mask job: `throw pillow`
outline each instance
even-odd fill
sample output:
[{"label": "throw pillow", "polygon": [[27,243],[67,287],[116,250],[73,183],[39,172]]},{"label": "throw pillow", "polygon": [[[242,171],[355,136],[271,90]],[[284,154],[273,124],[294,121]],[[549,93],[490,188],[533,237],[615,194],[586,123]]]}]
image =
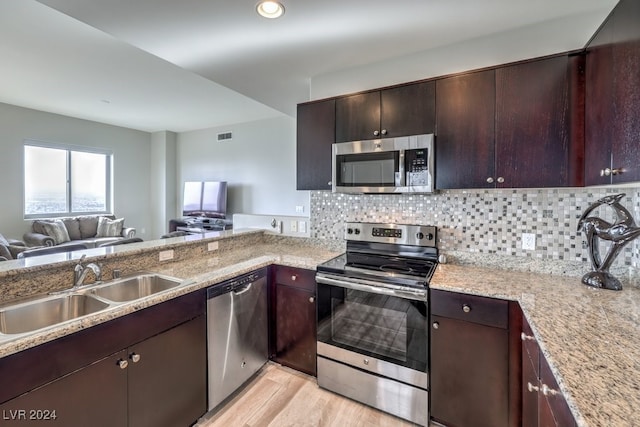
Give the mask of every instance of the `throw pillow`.
[{"label": "throw pillow", "polygon": [[56,245],[66,242],[70,241],[69,235],[63,221],[61,220],[55,220],[51,222],[43,222],[42,226],[47,235],[53,238]]},{"label": "throw pillow", "polygon": [[114,220],[104,217],[99,217],[98,222],[96,237],[120,237],[122,233],[124,218]]},{"label": "throw pillow", "polygon": [[1,233],[0,235],[0,245],[9,245],[9,243],[6,239]]},{"label": "throw pillow", "polygon": [[69,218],[65,219],[62,219],[63,223],[64,223],[70,238],[70,240],[81,240],[82,238],[79,221],[75,218]]},{"label": "throw pillow", "polygon": [[94,216],[80,216],[82,217],[77,217],[79,224],[80,231],[82,239],[86,239],[95,237],[97,233],[98,219],[100,217]]}]

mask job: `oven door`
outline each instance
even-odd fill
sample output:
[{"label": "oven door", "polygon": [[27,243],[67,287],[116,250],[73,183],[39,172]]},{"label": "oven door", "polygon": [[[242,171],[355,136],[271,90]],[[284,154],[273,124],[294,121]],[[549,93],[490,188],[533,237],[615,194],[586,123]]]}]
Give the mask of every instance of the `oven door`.
[{"label": "oven door", "polygon": [[[402,371],[417,371],[419,379],[406,381],[427,389],[429,326],[427,289],[412,289],[385,283],[321,273],[316,276],[317,287],[318,345],[318,353],[327,357],[334,358],[334,354],[352,354],[362,355],[381,361],[380,365],[395,365],[394,371],[403,366]],[[369,364],[366,357],[365,364]]]}]

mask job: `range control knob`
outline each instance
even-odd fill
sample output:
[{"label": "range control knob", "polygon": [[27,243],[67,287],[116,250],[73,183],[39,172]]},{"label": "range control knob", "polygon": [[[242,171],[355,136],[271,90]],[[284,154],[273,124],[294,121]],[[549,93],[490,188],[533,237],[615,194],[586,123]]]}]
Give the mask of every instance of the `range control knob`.
[{"label": "range control knob", "polygon": [[430,241],[434,239],[434,237],[433,233],[428,233],[426,237],[428,241],[429,240]]},{"label": "range control knob", "polygon": [[356,228],[354,231],[355,234],[358,235],[360,234],[360,230]]},{"label": "range control knob", "polygon": [[425,237],[423,233],[421,232],[419,232],[416,234],[416,238],[419,240],[421,240]]},{"label": "range control knob", "polygon": [[347,228],[347,234],[353,234],[353,229],[351,228]]}]

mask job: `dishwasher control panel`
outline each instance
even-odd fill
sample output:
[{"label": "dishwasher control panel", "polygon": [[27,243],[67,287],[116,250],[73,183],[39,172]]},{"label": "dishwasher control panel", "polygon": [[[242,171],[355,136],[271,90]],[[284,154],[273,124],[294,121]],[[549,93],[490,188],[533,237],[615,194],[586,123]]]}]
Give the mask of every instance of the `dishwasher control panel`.
[{"label": "dishwasher control panel", "polygon": [[266,276],[267,269],[263,269],[265,268],[245,274],[230,280],[225,281],[208,288],[207,291],[207,297],[212,298],[222,294],[228,293],[234,291],[239,291],[245,288],[254,282]]}]

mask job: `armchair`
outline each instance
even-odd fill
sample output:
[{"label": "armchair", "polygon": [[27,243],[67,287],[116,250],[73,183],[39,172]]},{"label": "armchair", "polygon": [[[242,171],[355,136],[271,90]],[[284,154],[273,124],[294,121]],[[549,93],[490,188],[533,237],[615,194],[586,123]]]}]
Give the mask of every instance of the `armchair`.
[{"label": "armchair", "polygon": [[29,249],[24,242],[19,240],[13,239],[7,239],[0,233],[0,261],[12,260],[17,258],[19,253]]}]

